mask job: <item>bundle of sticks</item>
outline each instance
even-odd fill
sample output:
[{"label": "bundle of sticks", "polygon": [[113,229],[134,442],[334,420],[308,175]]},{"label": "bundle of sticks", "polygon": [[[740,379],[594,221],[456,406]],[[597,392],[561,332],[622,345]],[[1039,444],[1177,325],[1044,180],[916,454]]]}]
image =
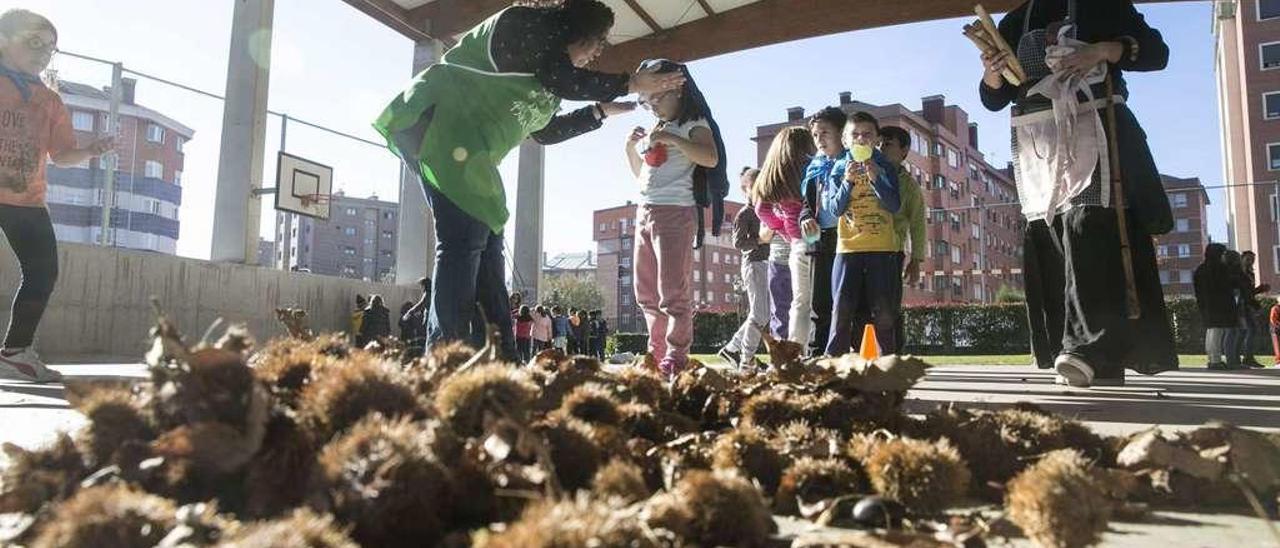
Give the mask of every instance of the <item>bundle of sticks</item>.
[{"label": "bundle of sticks", "polygon": [[1001,35],[996,25],[988,12],[981,4],[976,4],[974,10],[978,20],[964,27],[963,33],[981,50],[984,55],[1003,53],[1007,54],[1007,67],[1001,72],[1004,79],[1013,85],[1018,86],[1027,79],[1025,72],[1011,48]]}]

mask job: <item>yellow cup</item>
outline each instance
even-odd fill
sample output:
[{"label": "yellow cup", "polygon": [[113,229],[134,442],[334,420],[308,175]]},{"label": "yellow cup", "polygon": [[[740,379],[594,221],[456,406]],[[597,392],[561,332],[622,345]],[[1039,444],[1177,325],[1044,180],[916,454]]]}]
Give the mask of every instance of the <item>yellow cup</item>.
[{"label": "yellow cup", "polygon": [[851,154],[854,161],[861,162],[865,162],[873,157],[873,150],[870,146],[858,144],[855,144],[851,149]]}]

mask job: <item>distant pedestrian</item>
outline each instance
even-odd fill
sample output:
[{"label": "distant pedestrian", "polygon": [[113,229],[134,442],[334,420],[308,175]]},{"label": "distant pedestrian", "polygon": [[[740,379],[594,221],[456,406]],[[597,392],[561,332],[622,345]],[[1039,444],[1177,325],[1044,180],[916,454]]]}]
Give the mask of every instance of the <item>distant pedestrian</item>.
[{"label": "distant pedestrian", "polygon": [[1252,251],[1244,251],[1241,255],[1243,280],[1246,290],[1242,292],[1240,311],[1243,330],[1243,337],[1240,351],[1242,355],[1242,365],[1252,368],[1260,368],[1265,367],[1257,361],[1254,355],[1256,340],[1262,332],[1261,323],[1262,308],[1257,299],[1257,295],[1268,292],[1270,288],[1269,284],[1256,285],[1256,277],[1255,270],[1256,254]]},{"label": "distant pedestrian", "polygon": [[357,348],[363,348],[367,342],[362,336],[362,332],[364,312],[368,304],[367,300],[363,295],[357,294],[355,298],[355,309],[352,313],[350,319],[350,329],[351,335]]},{"label": "distant pedestrian", "polygon": [[[734,367],[751,370],[757,367],[755,356],[762,338],[763,330],[767,329],[769,307],[767,269],[769,246],[760,240],[760,221],[754,210],[754,205],[749,202],[735,217],[733,227],[734,246],[742,254],[740,275],[746,294],[748,315],[731,340],[719,351],[719,355]],[[745,195],[751,196],[751,188],[759,171],[753,168],[746,168],[740,175],[740,187]]]},{"label": "distant pedestrian", "polygon": [[375,342],[379,342],[391,336],[390,310],[386,308],[381,295],[372,295],[369,300],[369,304],[364,311],[361,324],[361,337],[366,345]]},{"label": "distant pedestrian", "polygon": [[553,347],[563,352],[568,352],[568,343],[571,326],[569,319],[564,313],[564,308],[555,305],[552,309],[552,343]]},{"label": "distant pedestrian", "polygon": [[552,321],[550,313],[544,305],[539,305],[534,310],[534,327],[532,332],[533,348],[534,354],[550,348],[553,328]]},{"label": "distant pedestrian", "polygon": [[584,310],[578,310],[576,317],[576,323],[574,324],[573,331],[578,346],[576,354],[583,355],[590,355],[591,351],[591,347],[590,326],[588,318],[588,312]]},{"label": "distant pedestrian", "polygon": [[607,339],[609,332],[609,327],[600,310],[591,311],[591,320],[590,324],[591,336],[591,350],[590,354],[594,357],[601,360],[605,359],[605,351]]},{"label": "distant pedestrian", "polygon": [[528,306],[521,306],[518,310],[514,318],[515,337],[517,354],[521,362],[526,362],[531,359],[532,353],[532,334],[534,327],[534,319],[531,311]]},{"label": "distant pedestrian", "polygon": [[1225,342],[1228,330],[1234,327],[1236,314],[1233,298],[1223,259],[1226,249],[1225,245],[1218,243],[1211,243],[1205,247],[1203,263],[1197,267],[1193,276],[1193,282],[1197,306],[1205,332],[1205,348],[1209,369],[1227,369],[1226,362]]}]

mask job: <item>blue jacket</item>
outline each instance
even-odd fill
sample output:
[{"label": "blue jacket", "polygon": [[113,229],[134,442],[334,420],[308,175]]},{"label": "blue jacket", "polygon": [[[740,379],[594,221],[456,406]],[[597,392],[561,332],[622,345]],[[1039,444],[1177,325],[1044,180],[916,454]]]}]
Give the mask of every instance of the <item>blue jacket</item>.
[{"label": "blue jacket", "polygon": [[[871,158],[879,168],[880,175],[872,182],[872,189],[883,208],[891,214],[896,214],[901,208],[901,197],[896,167],[876,149]],[[847,150],[834,164],[828,176],[828,184],[833,190],[822,196],[821,210],[832,212],[838,217],[848,209],[852,186],[845,179],[846,167],[851,160],[851,155]]]},{"label": "blue jacket", "polygon": [[801,185],[801,192],[804,199],[804,206],[800,215],[800,222],[814,219],[814,209],[818,209],[816,220],[821,229],[833,229],[837,226],[839,214],[824,207],[818,208],[818,203],[825,203],[825,198],[834,192],[834,186],[827,181],[837,160],[818,152],[807,167]]},{"label": "blue jacket", "polygon": [[553,337],[567,337],[570,335],[571,325],[568,317],[563,315],[553,317],[552,321],[553,325]]}]

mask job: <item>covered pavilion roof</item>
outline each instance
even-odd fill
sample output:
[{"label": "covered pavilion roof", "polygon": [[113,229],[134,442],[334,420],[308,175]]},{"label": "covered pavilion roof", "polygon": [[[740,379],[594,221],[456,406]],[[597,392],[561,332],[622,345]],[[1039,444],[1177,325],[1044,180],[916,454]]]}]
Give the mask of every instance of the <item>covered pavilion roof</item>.
[{"label": "covered pavilion roof", "polygon": [[[598,68],[615,71],[631,70],[644,58],[662,57],[686,62],[726,53],[800,39],[854,30],[972,15],[975,0],[601,0],[615,10],[616,22],[609,39],[611,46],[598,62]],[[490,15],[511,4],[510,0],[342,0],[415,41],[435,37],[450,46],[456,37]],[[1009,11],[1023,0],[983,0],[984,6],[993,13]]]}]

